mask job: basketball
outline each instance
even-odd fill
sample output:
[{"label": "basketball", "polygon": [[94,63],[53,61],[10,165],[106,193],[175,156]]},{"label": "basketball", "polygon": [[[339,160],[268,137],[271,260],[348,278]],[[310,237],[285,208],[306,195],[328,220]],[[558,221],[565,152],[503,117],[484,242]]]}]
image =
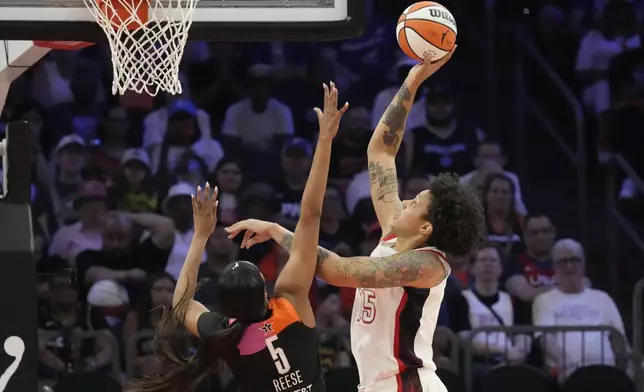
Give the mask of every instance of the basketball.
[{"label": "basketball", "polygon": [[447,54],[455,45],[457,30],[455,19],[447,8],[438,3],[430,1],[421,1],[410,6],[403,12],[398,21],[396,32],[399,45],[405,54],[411,58],[419,61],[423,59],[424,53],[429,52],[433,53],[433,61],[439,60]]}]

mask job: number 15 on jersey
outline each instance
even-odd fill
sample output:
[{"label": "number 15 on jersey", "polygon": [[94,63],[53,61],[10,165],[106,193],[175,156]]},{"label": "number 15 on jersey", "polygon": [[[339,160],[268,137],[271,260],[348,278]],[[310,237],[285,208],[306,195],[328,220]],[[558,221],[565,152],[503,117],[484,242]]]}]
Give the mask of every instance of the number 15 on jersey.
[{"label": "number 15 on jersey", "polygon": [[361,301],[361,310],[357,317],[357,322],[361,322],[365,324],[371,324],[375,320],[376,314],[376,294],[374,290],[368,289],[358,288],[357,292],[359,296],[359,300]]}]

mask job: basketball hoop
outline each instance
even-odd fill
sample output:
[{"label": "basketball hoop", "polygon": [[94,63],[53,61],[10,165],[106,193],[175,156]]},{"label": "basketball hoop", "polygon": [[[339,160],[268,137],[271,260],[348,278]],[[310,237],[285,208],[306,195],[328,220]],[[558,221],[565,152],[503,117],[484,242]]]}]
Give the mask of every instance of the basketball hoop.
[{"label": "basketball hoop", "polygon": [[[84,0],[86,5],[106,35],[111,49],[113,68],[113,79],[112,90],[113,94],[123,94],[128,90],[155,96],[161,91],[179,95],[183,91],[179,78],[179,67],[187,40],[194,10],[199,0]],[[58,49],[79,49],[92,44],[80,42],[48,42],[38,41],[35,45]]]}]

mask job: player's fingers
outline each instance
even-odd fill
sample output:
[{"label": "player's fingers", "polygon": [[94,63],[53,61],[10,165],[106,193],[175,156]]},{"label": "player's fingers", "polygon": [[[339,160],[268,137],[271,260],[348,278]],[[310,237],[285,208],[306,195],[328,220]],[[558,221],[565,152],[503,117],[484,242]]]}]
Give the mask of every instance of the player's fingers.
[{"label": "player's fingers", "polygon": [[193,212],[196,211],[197,207],[196,199],[194,194],[192,195],[191,196],[191,200],[193,211]]},{"label": "player's fingers", "polygon": [[339,110],[339,114],[342,115],[347,111],[349,107],[349,103],[347,102],[345,102],[345,103],[341,109]]},{"label": "player's fingers", "polygon": [[218,196],[218,188],[216,185],[213,190],[211,198],[214,200],[217,200]]},{"label": "player's fingers", "polygon": [[454,45],[454,46],[444,57],[437,61],[437,64],[442,66],[445,63],[451,58],[453,54],[457,47],[457,45]]},{"label": "player's fingers", "polygon": [[242,230],[245,230],[245,222],[247,221],[241,221],[225,228],[225,231],[232,235],[232,237],[234,237],[238,235]]},{"label": "player's fingers", "polygon": [[211,197],[211,188],[209,182],[206,182],[204,196],[204,201],[209,201]]},{"label": "player's fingers", "polygon": [[313,109],[316,114],[318,118],[318,120],[322,120],[321,119],[323,115],[322,111],[318,108],[316,107]]},{"label": "player's fingers", "polygon": [[429,64],[432,62],[433,58],[434,57],[432,52],[428,51],[423,54],[423,63],[425,64]]},{"label": "player's fingers", "polygon": [[331,104],[333,109],[337,109],[338,101],[338,91],[336,87],[334,82],[331,82],[332,89],[331,98]]},{"label": "player's fingers", "polygon": [[328,100],[329,91],[328,87],[326,83],[323,83],[324,93],[324,106],[322,107],[326,107]]},{"label": "player's fingers", "polygon": [[196,198],[197,202],[201,202],[202,200],[203,194],[201,186],[198,186],[197,189],[197,193]]},{"label": "player's fingers", "polygon": [[247,249],[251,249],[249,248],[256,244],[256,242],[255,238],[252,238],[248,240],[245,247]]},{"label": "player's fingers", "polygon": [[247,230],[244,235],[242,240],[241,247],[242,248],[244,248],[249,240],[251,239],[254,234],[252,231],[248,230]]},{"label": "player's fingers", "polygon": [[329,82],[329,85],[327,85],[327,92],[325,96],[324,108],[326,109],[330,107],[332,100],[332,88],[333,82]]}]

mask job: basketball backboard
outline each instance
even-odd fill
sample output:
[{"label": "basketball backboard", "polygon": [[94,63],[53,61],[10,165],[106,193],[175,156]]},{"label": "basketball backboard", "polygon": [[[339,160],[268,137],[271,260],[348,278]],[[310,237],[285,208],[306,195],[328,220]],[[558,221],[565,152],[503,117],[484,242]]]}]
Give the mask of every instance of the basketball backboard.
[{"label": "basketball backboard", "polygon": [[[307,41],[333,40],[353,37],[360,34],[364,26],[364,0],[200,0],[194,14],[194,22],[190,30],[189,38],[198,40],[247,41],[263,41],[274,40]],[[99,42],[105,40],[104,35],[87,9],[83,0],[0,0],[0,40],[34,40]]]}]

